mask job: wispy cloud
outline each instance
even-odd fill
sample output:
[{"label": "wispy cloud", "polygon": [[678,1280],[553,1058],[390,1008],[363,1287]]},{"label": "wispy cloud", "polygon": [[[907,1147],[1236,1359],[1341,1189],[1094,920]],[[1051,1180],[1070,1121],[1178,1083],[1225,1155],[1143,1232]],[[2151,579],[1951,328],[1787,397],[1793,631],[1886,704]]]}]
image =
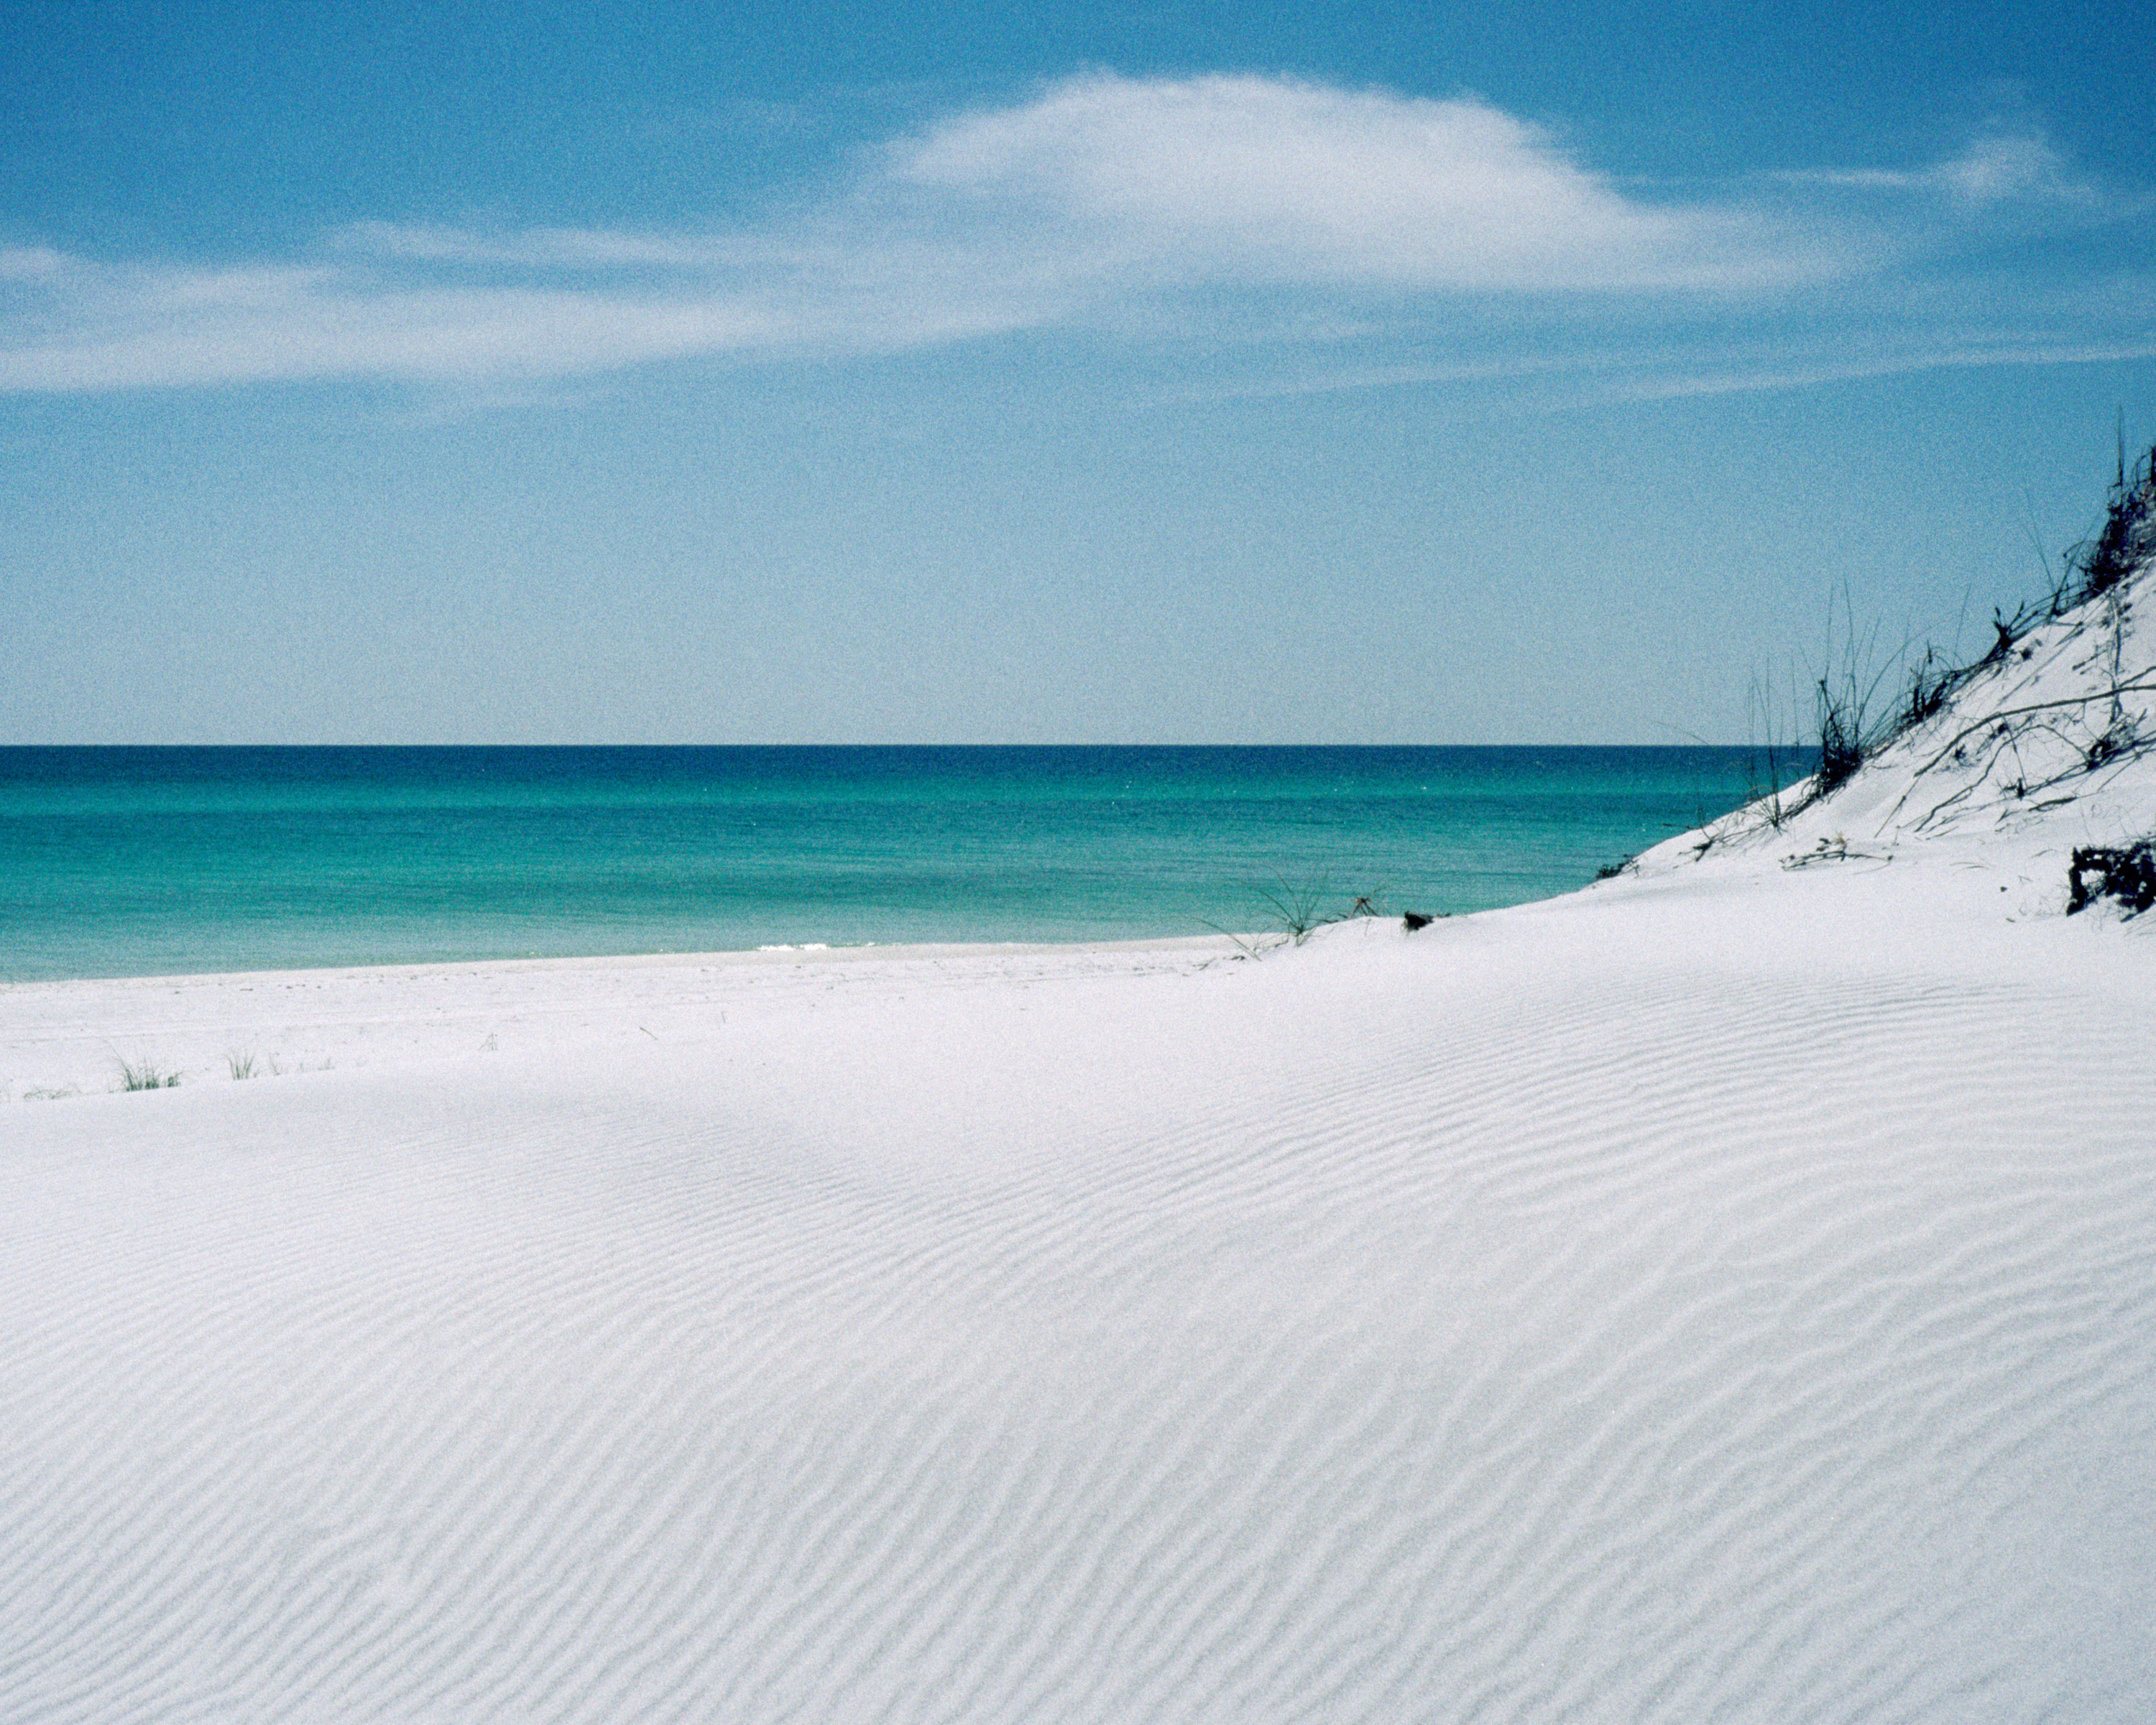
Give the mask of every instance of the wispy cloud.
[{"label": "wispy cloud", "polygon": [[1943,198],[1974,211],[2005,205],[2068,207],[2087,212],[2101,209],[2103,199],[2094,187],[2077,175],[2047,139],[2032,131],[1986,133],[1971,141],[1961,151],[1940,162],[1910,168],[1872,167],[1787,171],[1771,177],[1784,183]]},{"label": "wispy cloud", "polygon": [[[480,379],[560,377],[700,356],[890,352],[1016,331],[1086,326],[1214,332],[1223,295],[1236,301],[1238,326],[1310,341],[1315,330],[1424,326],[1450,307],[1504,303],[1544,309],[1739,306],[1876,275],[1896,254],[1876,212],[1857,222],[1760,193],[1651,199],[1591,169],[1546,132],[1480,100],[1430,100],[1252,75],[1150,81],[1100,74],[1063,81],[1019,105],[961,113],[859,155],[848,174],[753,226],[671,233],[549,228],[485,231],[370,223],[328,236],[305,257],[219,269],[85,259],[33,246],[0,253],[0,389],[72,391],[334,377]],[[1892,202],[1926,189],[1972,208],[2066,193],[2074,183],[2046,145],[1990,138],[1937,167],[1801,176],[1844,195]]]}]

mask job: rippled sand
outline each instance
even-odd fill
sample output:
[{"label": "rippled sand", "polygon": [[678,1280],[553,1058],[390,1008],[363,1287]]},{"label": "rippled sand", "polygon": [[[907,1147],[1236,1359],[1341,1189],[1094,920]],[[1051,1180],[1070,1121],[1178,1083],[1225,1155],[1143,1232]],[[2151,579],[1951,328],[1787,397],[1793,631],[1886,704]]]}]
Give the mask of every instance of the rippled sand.
[{"label": "rippled sand", "polygon": [[[1588,894],[1425,928],[1354,922],[1250,959],[1227,946],[797,954],[43,985],[0,993],[0,1717],[11,1721],[1938,1721],[2146,1718],[2156,1666],[2156,930],[2107,910],[2063,916],[2065,850],[2155,804],[2144,778],[2113,773],[2048,813],[1984,778],[1922,834],[1889,808],[1927,774],[1912,762],[1788,825],[1680,843]],[[109,1095],[120,1056],[169,1062],[178,1088]]]}]

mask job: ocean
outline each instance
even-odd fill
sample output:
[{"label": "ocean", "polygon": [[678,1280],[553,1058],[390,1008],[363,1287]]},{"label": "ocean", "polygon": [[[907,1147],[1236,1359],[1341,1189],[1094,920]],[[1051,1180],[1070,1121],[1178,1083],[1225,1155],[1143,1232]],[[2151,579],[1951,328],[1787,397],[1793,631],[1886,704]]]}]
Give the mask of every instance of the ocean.
[{"label": "ocean", "polygon": [[1386,910],[1460,914],[1570,891],[1609,865],[1738,804],[1749,790],[1747,750],[1698,747],[20,747],[0,749],[0,981],[480,959],[936,942],[1074,942],[1263,929],[1276,920],[1269,900],[1314,896],[1334,911],[1363,896]]}]

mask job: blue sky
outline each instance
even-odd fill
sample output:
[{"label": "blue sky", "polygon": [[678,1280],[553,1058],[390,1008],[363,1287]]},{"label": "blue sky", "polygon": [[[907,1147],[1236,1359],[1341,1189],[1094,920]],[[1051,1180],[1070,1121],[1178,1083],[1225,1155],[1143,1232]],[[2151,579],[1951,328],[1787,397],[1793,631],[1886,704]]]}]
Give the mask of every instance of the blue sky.
[{"label": "blue sky", "polygon": [[2156,57],[2124,6],[1928,8],[1148,7],[732,8],[51,6],[14,1],[0,18],[0,741],[1743,742],[1825,651],[1828,608],[1846,603],[1888,648],[1917,634],[1970,646],[2092,521],[2115,444],[2156,436]]}]

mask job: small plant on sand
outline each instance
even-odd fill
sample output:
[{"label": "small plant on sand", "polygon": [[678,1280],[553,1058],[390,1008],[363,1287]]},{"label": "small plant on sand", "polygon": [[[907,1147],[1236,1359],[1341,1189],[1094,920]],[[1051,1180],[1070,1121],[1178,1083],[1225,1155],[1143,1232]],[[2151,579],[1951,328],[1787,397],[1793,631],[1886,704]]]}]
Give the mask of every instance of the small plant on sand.
[{"label": "small plant on sand", "polygon": [[[1779,703],[1769,692],[1768,677],[1756,672],[1747,696],[1747,721],[1749,736],[1745,772],[1747,784],[1745,806],[1756,811],[1778,833],[1799,808],[1799,799],[1789,794],[1792,786],[1804,778],[1808,768],[1802,750],[1790,738],[1794,727],[1782,718]],[[1704,830],[1710,827],[1710,819],[1702,806],[1694,825]],[[1794,711],[1794,690],[1790,711]]]},{"label": "small plant on sand", "polygon": [[1922,658],[1912,664],[1902,710],[1895,728],[1898,731],[1912,730],[1940,711],[1962,675],[1940,660],[1934,647],[1927,644]]},{"label": "small plant on sand", "polygon": [[257,1056],[251,1051],[240,1052],[228,1052],[226,1058],[231,1077],[234,1081],[249,1079],[255,1075],[257,1069]]},{"label": "small plant on sand", "polygon": [[[1317,929],[1334,923],[1358,919],[1389,917],[1392,913],[1380,905],[1384,888],[1348,897],[1344,909],[1329,911],[1326,907],[1333,897],[1327,878],[1317,875],[1296,885],[1278,877],[1270,886],[1253,887],[1252,892],[1270,915],[1270,927],[1258,936],[1247,937],[1210,922],[1204,925],[1225,936],[1247,956],[1255,958],[1269,949],[1268,942],[1301,946]],[[1415,926],[1425,926],[1430,918],[1419,918]]]},{"label": "small plant on sand", "polygon": [[2117,477],[2108,498],[2104,521],[2094,536],[2067,553],[2066,564],[2079,578],[2077,589],[2071,596],[2075,603],[2112,591],[2156,551],[2156,448],[2129,471],[2125,464],[2122,436]]},{"label": "small plant on sand", "polygon": [[1239,933],[1219,924],[1207,921],[1203,925],[1224,938],[1235,947],[1238,959],[1258,960],[1281,942],[1283,937],[1268,937],[1263,933],[1249,934]]},{"label": "small plant on sand", "polygon": [[180,1074],[176,1070],[164,1069],[146,1057],[132,1062],[122,1057],[118,1061],[123,1091],[134,1091],[175,1087],[180,1083]]},{"label": "small plant on sand", "polygon": [[[1752,781],[1749,801],[1772,829],[1779,832],[1791,818],[1839,788],[1888,742],[1936,716],[1976,667],[1954,666],[1928,644],[1919,656],[1909,642],[1892,652],[1882,652],[1877,624],[1859,629],[1846,586],[1829,599],[1824,670],[1810,675],[1812,750],[1806,751],[1784,740],[1802,723],[1783,727],[1761,682],[1756,679],[1748,704],[1753,726],[1764,730],[1763,771],[1757,743],[1748,773]],[[1897,675],[1905,685],[1898,701],[1883,701],[1882,693]],[[1809,778],[1799,777],[1807,752],[1815,756]],[[2004,640],[2008,629],[2025,626],[2019,614],[2012,624],[1999,624]]]},{"label": "small plant on sand", "polygon": [[1322,913],[1322,908],[1329,893],[1329,882],[1321,876],[1295,886],[1277,879],[1272,887],[1255,888],[1256,896],[1271,910],[1278,929],[1287,935],[1296,947],[1301,945],[1315,929],[1335,919]]},{"label": "small plant on sand", "polygon": [[1819,760],[1814,779],[1814,798],[1824,797],[1849,780],[1895,728],[1895,715],[1889,714],[1883,725],[1875,716],[1879,691],[1907,651],[1880,664],[1877,625],[1860,632],[1856,624],[1850,595],[1845,586],[1840,595],[1842,617],[1838,648],[1833,602],[1829,603],[1825,670],[1815,681],[1815,718]]},{"label": "small plant on sand", "polygon": [[1818,684],[1818,719],[1820,762],[1815,780],[1820,795],[1827,794],[1854,776],[1865,758],[1862,705],[1849,702],[1840,691],[1830,691],[1825,678]]}]

